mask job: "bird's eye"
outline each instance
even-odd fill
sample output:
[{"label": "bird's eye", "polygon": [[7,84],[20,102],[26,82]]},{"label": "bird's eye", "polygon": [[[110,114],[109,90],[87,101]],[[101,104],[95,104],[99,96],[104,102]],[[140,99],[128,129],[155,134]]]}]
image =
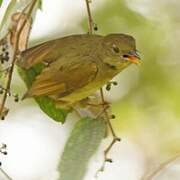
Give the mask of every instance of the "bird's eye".
[{"label": "bird's eye", "polygon": [[119,53],[120,52],[119,48],[115,45],[113,45],[113,50],[115,53]]},{"label": "bird's eye", "polygon": [[122,58],[128,58],[130,56],[126,54],[122,56],[124,57]]}]

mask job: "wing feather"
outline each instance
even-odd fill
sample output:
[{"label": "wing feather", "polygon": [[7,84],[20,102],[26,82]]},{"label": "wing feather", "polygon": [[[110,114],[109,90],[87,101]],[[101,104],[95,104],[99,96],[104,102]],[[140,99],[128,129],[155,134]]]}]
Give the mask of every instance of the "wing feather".
[{"label": "wing feather", "polygon": [[[66,55],[67,54],[69,54],[69,52],[76,51],[76,53],[82,53],[82,48],[88,50],[92,48],[91,44],[96,45],[100,42],[98,41],[103,37],[98,35],[94,35],[90,36],[90,35],[85,34],[83,35],[73,35],[53,40],[40,44],[26,50],[21,53],[21,57],[16,61],[17,65],[23,68],[28,69],[35,65],[36,64],[45,62],[46,63],[51,63],[55,61],[59,58]],[[88,41],[88,46],[87,44]]]},{"label": "wing feather", "polygon": [[17,65],[25,69],[29,69],[30,68],[36,64],[43,62],[46,58],[47,62],[49,60],[53,60],[50,54],[52,54],[53,49],[56,47],[56,43],[51,42],[47,42],[29,49],[21,53],[21,58],[17,61]]},{"label": "wing feather", "polygon": [[62,58],[53,63],[48,67],[43,70],[40,75],[37,76],[32,86],[26,94],[26,97],[37,96],[46,96],[51,95],[55,96],[62,97],[69,94],[77,89],[78,89],[86,85],[90,82],[95,78],[98,71],[98,69],[97,64],[93,61],[91,57],[87,56],[83,57],[82,55],[81,57],[77,57],[68,63],[67,62],[58,66],[58,62],[62,62]]}]

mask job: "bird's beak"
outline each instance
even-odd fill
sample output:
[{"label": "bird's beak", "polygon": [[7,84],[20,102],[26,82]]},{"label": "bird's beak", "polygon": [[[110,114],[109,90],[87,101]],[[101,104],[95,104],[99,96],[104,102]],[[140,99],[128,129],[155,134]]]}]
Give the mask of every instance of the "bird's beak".
[{"label": "bird's beak", "polygon": [[141,64],[141,60],[140,62],[141,59],[138,51],[130,51],[128,55],[128,56],[127,60],[134,64],[139,65]]}]

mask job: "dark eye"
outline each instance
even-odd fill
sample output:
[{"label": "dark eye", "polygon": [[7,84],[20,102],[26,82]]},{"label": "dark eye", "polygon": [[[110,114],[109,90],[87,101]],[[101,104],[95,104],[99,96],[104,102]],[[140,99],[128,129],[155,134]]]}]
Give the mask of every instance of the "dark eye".
[{"label": "dark eye", "polygon": [[119,48],[115,45],[113,45],[113,50],[115,53],[119,53],[120,52]]},{"label": "dark eye", "polygon": [[124,58],[128,58],[129,56],[130,55],[125,55],[127,54],[123,55]]}]

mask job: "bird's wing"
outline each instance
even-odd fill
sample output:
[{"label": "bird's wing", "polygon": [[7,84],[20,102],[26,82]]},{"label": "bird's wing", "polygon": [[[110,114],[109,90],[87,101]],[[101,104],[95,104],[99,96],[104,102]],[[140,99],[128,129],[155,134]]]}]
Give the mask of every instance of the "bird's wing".
[{"label": "bird's wing", "polygon": [[21,57],[17,60],[16,64],[21,67],[25,69],[29,69],[30,68],[36,64],[41,62],[45,60],[45,59],[50,60],[54,60],[48,56],[53,53],[52,52],[56,47],[56,43],[52,41],[49,41],[31,48],[30,48],[26,50],[21,53]]},{"label": "bird's wing", "polygon": [[73,35],[46,42],[45,42],[34,47],[28,49],[22,52],[20,57],[17,61],[16,64],[21,67],[25,69],[29,69],[30,68],[36,64],[44,62],[47,63],[51,63],[55,61],[59,58],[67,54],[72,53],[72,51],[78,53],[76,54],[82,53],[82,48],[83,48],[87,51],[92,48],[92,43],[94,47],[95,43],[97,45],[102,37],[98,35],[93,35],[91,36],[86,34],[82,35]]},{"label": "bird's wing", "polygon": [[[97,64],[94,62],[92,57],[88,56],[80,56],[76,57],[72,57],[75,59],[71,60],[67,60],[69,59],[64,60],[60,59],[54,62],[48,67],[47,67],[37,76],[30,89],[26,94],[25,97],[38,96],[58,95],[58,97],[62,97],[65,96],[86,85],[90,82],[96,77],[98,70]],[[60,62],[65,62],[64,64]]]}]

